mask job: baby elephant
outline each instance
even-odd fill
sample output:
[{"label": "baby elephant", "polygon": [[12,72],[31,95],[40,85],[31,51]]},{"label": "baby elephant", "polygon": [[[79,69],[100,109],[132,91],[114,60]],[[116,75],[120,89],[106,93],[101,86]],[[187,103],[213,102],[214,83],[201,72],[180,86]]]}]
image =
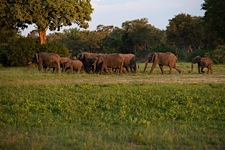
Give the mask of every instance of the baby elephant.
[{"label": "baby elephant", "polygon": [[197,63],[198,65],[198,71],[199,75],[200,73],[204,73],[203,69],[205,68],[209,68],[208,69],[207,73],[212,73],[212,66],[213,62],[212,62],[211,58],[207,57],[195,56],[197,57],[193,58],[191,65],[191,70],[190,72],[194,71],[193,70],[193,64]]},{"label": "baby elephant", "polygon": [[79,60],[69,60],[69,61],[65,63],[64,70],[65,73],[68,69],[70,69],[70,73],[73,73],[74,69],[77,73],[81,73],[79,72],[81,71],[83,67],[83,63]]}]

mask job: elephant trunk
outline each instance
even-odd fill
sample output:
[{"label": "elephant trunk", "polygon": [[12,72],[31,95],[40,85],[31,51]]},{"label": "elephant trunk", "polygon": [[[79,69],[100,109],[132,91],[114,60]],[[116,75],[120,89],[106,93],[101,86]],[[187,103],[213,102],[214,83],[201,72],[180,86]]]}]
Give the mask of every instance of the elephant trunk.
[{"label": "elephant trunk", "polygon": [[92,64],[93,66],[93,72],[94,74],[96,70],[96,66],[97,62],[96,61]]},{"label": "elephant trunk", "polygon": [[148,64],[148,59],[145,63],[144,71],[142,72],[145,72]]},{"label": "elephant trunk", "polygon": [[38,64],[39,62],[38,54],[35,54],[35,55],[37,62]]}]

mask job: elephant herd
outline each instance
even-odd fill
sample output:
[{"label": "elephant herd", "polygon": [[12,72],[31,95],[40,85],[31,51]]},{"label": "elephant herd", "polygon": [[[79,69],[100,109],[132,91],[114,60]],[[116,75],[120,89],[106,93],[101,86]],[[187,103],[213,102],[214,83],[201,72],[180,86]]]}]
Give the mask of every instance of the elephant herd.
[{"label": "elephant herd", "polygon": [[[56,69],[59,74],[61,69],[63,73],[69,70],[72,74],[75,70],[78,74],[82,70],[88,73],[92,72],[93,73],[98,73],[102,74],[104,72],[112,74],[114,71],[120,74],[124,73],[132,73],[130,72],[136,73],[138,64],[137,66],[136,56],[133,54],[123,54],[119,53],[109,54],[94,53],[86,52],[81,52],[78,54],[76,59],[71,59],[67,57],[61,57],[55,53],[51,53],[41,52],[33,55],[31,64],[38,64],[38,69],[40,73],[43,68],[45,72],[53,67],[53,73]],[[164,53],[160,52],[150,53],[147,57],[145,62],[144,73],[148,64],[152,62],[152,66],[150,71],[150,75],[158,64],[162,74],[164,74],[163,66],[167,66],[170,68],[169,73],[172,74],[172,69],[177,70],[179,74],[183,71],[176,67],[177,57],[173,53],[169,52]],[[203,69],[208,68],[207,73],[212,73],[212,60],[208,57],[203,57],[197,56],[192,60],[191,71],[192,73],[193,69],[193,64],[198,63],[198,73],[204,73]]]}]

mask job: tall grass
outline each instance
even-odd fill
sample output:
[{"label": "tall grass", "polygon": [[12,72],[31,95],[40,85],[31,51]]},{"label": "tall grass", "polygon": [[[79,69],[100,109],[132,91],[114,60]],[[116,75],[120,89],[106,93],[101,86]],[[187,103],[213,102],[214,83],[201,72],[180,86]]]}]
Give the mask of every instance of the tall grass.
[{"label": "tall grass", "polygon": [[220,66],[215,66],[215,72],[213,75],[185,74],[181,75],[175,74],[171,76],[167,75],[162,76],[156,72],[152,75],[144,74],[140,72],[136,75],[96,75],[83,73],[79,75],[59,74],[39,74],[35,68],[27,72],[22,68],[1,68],[0,73],[0,93],[1,97],[0,102],[0,149],[224,149],[225,136],[225,90],[224,75]]}]

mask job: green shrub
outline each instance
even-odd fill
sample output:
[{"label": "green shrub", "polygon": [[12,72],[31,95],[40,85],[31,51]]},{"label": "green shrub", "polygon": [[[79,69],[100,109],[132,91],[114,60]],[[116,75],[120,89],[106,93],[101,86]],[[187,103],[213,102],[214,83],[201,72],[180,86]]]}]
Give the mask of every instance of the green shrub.
[{"label": "green shrub", "polygon": [[6,67],[11,66],[23,66],[27,65],[27,63],[31,61],[32,56],[35,52],[38,47],[34,40],[30,38],[15,38],[11,40],[6,44],[2,45],[0,48],[0,62],[2,65]]},{"label": "green shrub", "polygon": [[217,64],[224,64],[225,62],[225,46],[221,46],[223,47],[220,47],[208,53],[206,53],[206,56],[211,57],[214,63]]},{"label": "green shrub", "polygon": [[52,42],[50,43],[48,43],[40,46],[39,52],[44,51],[42,52],[56,53],[60,55],[61,56],[67,56],[69,55],[69,51],[67,47],[65,47],[62,43]]},{"label": "green shrub", "polygon": [[200,49],[198,50],[193,50],[192,52],[188,53],[187,61],[192,61],[193,58],[197,56],[205,57],[204,56],[206,55],[204,54],[208,52],[208,50]]},{"label": "green shrub", "polygon": [[169,46],[165,44],[161,44],[156,46],[152,49],[152,51],[157,52],[171,52],[175,54],[176,55],[177,55],[176,50]]}]

